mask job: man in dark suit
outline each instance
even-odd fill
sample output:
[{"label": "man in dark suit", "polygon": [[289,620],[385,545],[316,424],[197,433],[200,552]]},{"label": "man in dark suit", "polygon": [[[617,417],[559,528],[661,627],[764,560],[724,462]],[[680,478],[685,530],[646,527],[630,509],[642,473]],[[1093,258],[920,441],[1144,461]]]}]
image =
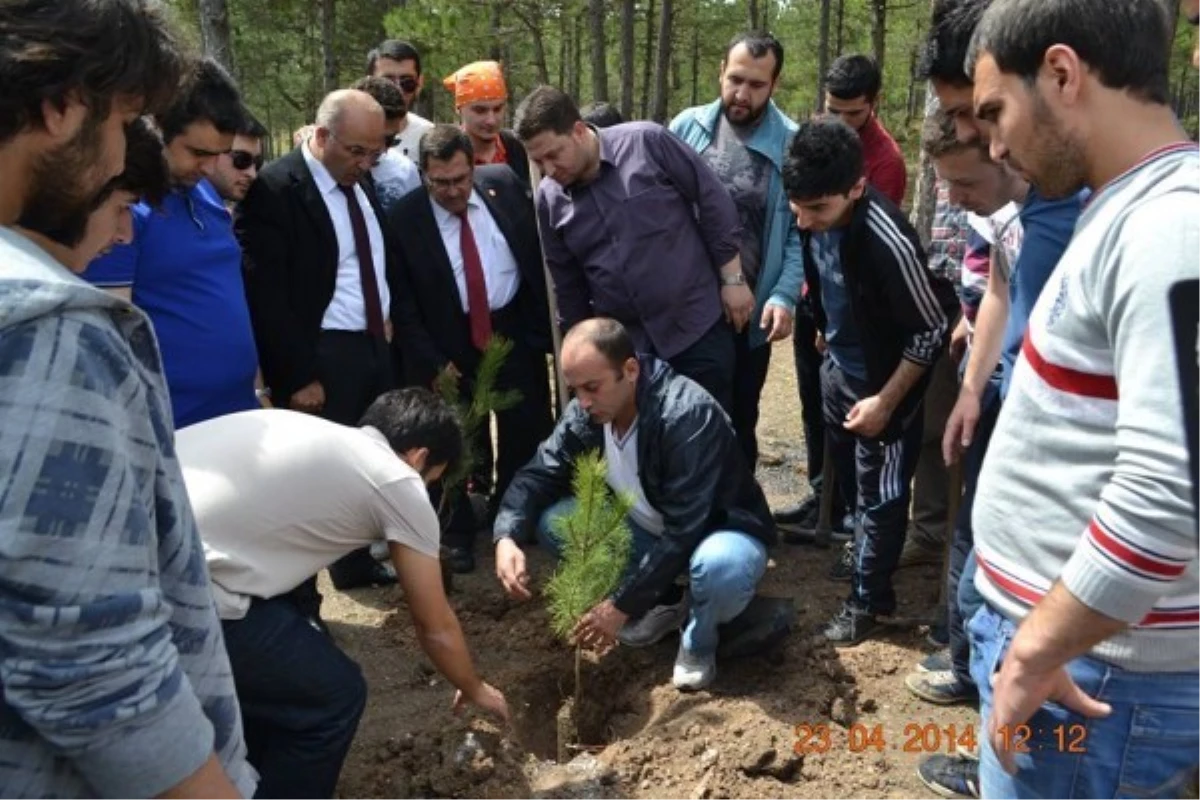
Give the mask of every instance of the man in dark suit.
[{"label": "man in dark suit", "polygon": [[[328,94],[318,109],[315,131],[307,141],[263,170],[241,204],[234,226],[243,248],[247,294],[265,382],[277,407],[319,415],[341,424],[356,425],[374,398],[396,385],[390,345],[393,327],[390,311],[395,292],[396,271],[385,243],[382,213],[365,178],[382,151],[386,118],[380,105],[363,91],[343,90]],[[391,580],[365,549],[343,559],[329,569],[336,588],[343,589]]]},{"label": "man in dark suit", "polygon": [[[498,376],[497,390],[518,390],[522,399],[514,408],[496,413],[498,441],[495,490],[490,508],[494,509],[513,476],[552,428],[546,355],[551,345],[545,278],[529,189],[507,165],[475,166],[470,136],[454,125],[437,125],[424,135],[418,152],[425,185],[405,196],[388,211],[388,224],[397,244],[397,258],[404,288],[398,297],[397,330],[411,382],[427,385],[445,370],[458,376],[461,396],[471,398],[483,349],[493,333],[512,341],[513,347]],[[461,511],[452,515],[444,536],[453,570],[473,570],[472,539],[478,524],[459,494],[447,500]],[[473,443],[484,484],[490,483],[492,468],[490,433],[485,424]]]}]

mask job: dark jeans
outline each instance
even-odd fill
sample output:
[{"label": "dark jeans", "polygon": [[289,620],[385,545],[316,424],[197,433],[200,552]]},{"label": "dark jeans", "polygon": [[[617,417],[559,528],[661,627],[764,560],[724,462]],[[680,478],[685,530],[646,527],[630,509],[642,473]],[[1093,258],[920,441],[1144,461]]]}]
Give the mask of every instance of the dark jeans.
[{"label": "dark jeans", "polygon": [[[877,438],[861,437],[845,429],[842,423],[853,404],[869,395],[867,387],[841,370],[832,358],[827,358],[821,370],[826,430],[832,444],[833,466],[841,486],[853,486],[857,488],[855,559],[850,602],[875,614],[888,615],[895,611],[896,601],[892,579],[905,539],[908,517],[911,482],[919,453],[923,423],[922,402],[909,400],[900,405],[888,426]],[[923,394],[924,386],[919,384],[912,390],[918,398]]]},{"label": "dark jeans", "polygon": [[761,396],[769,368],[772,348],[768,343],[755,348],[750,347],[749,325],[742,332],[734,335],[735,363],[733,387],[733,405],[731,420],[747,464],[752,473],[756,467],[758,455],[758,444],[756,434]]},{"label": "dark jeans", "polygon": [[333,798],[343,763],[365,706],[367,689],[359,667],[329,637],[310,625],[291,594],[266,600],[254,599],[244,619],[223,621],[224,636],[242,716],[250,763],[261,773],[256,798]]},{"label": "dark jeans", "polygon": [[691,379],[707,390],[728,414],[732,414],[732,405],[735,365],[735,354],[734,335],[730,326],[721,318],[699,339],[685,350],[666,360],[674,371]]},{"label": "dark jeans", "polygon": [[795,367],[803,428],[807,452],[807,463],[810,485],[815,493],[819,494],[819,479],[822,473],[824,456],[824,426],[820,371],[823,359],[816,349],[815,340],[817,329],[811,314],[798,306],[792,336]]},{"label": "dark jeans", "polygon": [[1001,405],[998,392],[998,382],[992,382],[985,393],[981,414],[971,445],[963,456],[963,495],[955,525],[947,570],[947,581],[944,595],[952,670],[959,681],[971,686],[969,642],[966,629],[968,618],[959,601],[959,585],[968,561],[973,555],[973,541],[972,511],[976,488],[984,457],[997,420]]}]

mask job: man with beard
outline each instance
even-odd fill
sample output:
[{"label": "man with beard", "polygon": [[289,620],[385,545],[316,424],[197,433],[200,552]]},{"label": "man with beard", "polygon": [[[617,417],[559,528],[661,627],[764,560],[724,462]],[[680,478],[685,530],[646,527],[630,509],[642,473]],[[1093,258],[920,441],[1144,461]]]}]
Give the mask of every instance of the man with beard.
[{"label": "man with beard", "polygon": [[242,124],[235,133],[230,150],[218,156],[210,181],[231,212],[234,206],[244,198],[263,165],[263,141],[268,135],[266,128],[247,111],[244,112]]},{"label": "man with beard", "polygon": [[[313,414],[344,425],[356,425],[375,398],[394,387],[391,314],[395,270],[374,192],[364,180],[384,150],[385,110],[370,95],[358,90],[338,90],[325,97],[318,110],[315,131],[304,144],[264,168],[239,207],[235,227],[244,250],[246,287],[265,380],[276,406]],[[337,562],[330,570],[335,587],[342,589],[395,581],[364,549]]]},{"label": "man with beard", "polygon": [[740,251],[742,270],[756,301],[750,324],[735,335],[735,362],[731,419],[751,471],[757,463],[758,450],[756,434],[760,399],[770,363],[771,343],[791,335],[795,307],[803,279],[799,232],[782,186],[782,167],[786,146],[797,127],[771,100],[783,66],[784,48],[772,34],[755,32],[735,35],[727,47],[719,75],[720,97],[712,103],[682,111],[672,122],[669,129],[696,150],[728,190],[737,207],[742,227]]},{"label": "man with beard", "polygon": [[176,90],[183,67],[178,44],[158,5],[134,0],[0,3],[0,170],[6,176],[0,218],[7,227],[0,229],[0,564],[0,668],[4,674],[0,713],[0,792],[4,796],[249,797],[257,781],[246,761],[237,702],[199,539],[174,453],[169,404],[153,333],[145,314],[73,275],[98,249],[128,234],[127,205],[142,192],[166,185],[161,142],[143,125],[125,128],[143,110],[160,111]]},{"label": "man with beard", "polygon": [[835,59],[824,77],[826,111],[838,117],[857,132],[862,142],[866,175],[869,182],[897,206],[902,205],[907,185],[907,172],[903,154],[896,142],[880,121],[877,113],[879,93],[882,87],[882,77],[878,65],[870,57],[860,54],[846,54]]},{"label": "man with beard", "polygon": [[244,113],[236,86],[220,64],[207,59],[199,63],[169,109],[155,117],[164,138],[173,187],[159,210],[143,203],[134,208],[135,230],[134,243],[117,247],[89,267],[84,278],[132,302],[150,316],[162,353],[177,429],[214,417],[260,407],[256,393],[257,356],[241,272],[241,250],[233,233],[231,217],[210,181],[219,159],[229,153],[236,132],[244,127]]},{"label": "man with beard", "polygon": [[1179,796],[1194,773],[1200,728],[1197,544],[1177,358],[1196,359],[1194,342],[1179,356],[1165,320],[1172,294],[1181,288],[1195,297],[1200,276],[1200,156],[1170,108],[1168,67],[1171,44],[1164,5],[1148,0],[996,0],[978,25],[965,64],[974,71],[974,115],[990,129],[991,156],[1016,162],[1047,198],[1069,197],[1085,186],[1093,190],[1072,238],[1034,308],[981,474],[975,501],[976,584],[985,604],[970,620],[971,662],[985,724],[979,767],[984,797]]},{"label": "man with beard", "polygon": [[[497,575],[508,594],[517,599],[531,598],[525,555],[518,544],[535,537],[557,556],[562,548],[554,533],[557,518],[569,511],[574,460],[592,449],[604,452],[608,487],[635,500],[627,518],[632,535],[631,553],[619,588],[583,615],[574,633],[583,645],[606,651],[618,641],[628,646],[649,646],[684,626],[671,680],[678,690],[702,690],[715,679],[719,626],[734,620],[749,604],[767,566],[767,547],[775,542],[775,532],[763,493],[742,458],[733,429],[712,396],[656,358],[635,353],[633,341],[617,320],[594,317],[569,330],[562,343],[562,370],[576,396],[533,458],[518,472],[505,495],[494,526]],[[674,582],[683,572],[690,576],[689,591],[681,596]]]},{"label": "man with beard", "polygon": [[734,351],[733,334],[748,325],[755,303],[740,262],[741,226],[737,209],[725,186],[695,151],[657,124],[637,121],[599,130],[585,124],[573,99],[557,88],[542,85],[524,99],[517,110],[516,130],[544,174],[536,199],[543,251],[554,282],[560,325],[565,329],[591,316],[610,316],[623,323],[640,351],[652,353],[704,387],[727,411],[732,408]]},{"label": "man with beard", "polygon": [[466,65],[444,79],[444,87],[453,93],[456,112],[459,116],[462,128],[470,137],[476,165],[507,164],[526,185],[530,181],[528,157],[524,147],[513,132],[504,128],[508,98],[508,93],[501,65],[494,61],[481,61]]}]

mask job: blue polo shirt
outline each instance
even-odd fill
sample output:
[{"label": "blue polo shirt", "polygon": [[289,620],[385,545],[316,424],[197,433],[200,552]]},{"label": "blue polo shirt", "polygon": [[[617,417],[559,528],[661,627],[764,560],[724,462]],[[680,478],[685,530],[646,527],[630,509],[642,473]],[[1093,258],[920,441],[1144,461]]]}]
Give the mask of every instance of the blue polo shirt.
[{"label": "blue polo shirt", "polygon": [[1036,189],[1031,188],[1020,213],[1023,235],[1020,251],[1009,275],[1010,308],[1003,337],[1001,398],[1006,395],[1032,310],[1041,292],[1071,239],[1084,202],[1089,194],[1086,190],[1066,198],[1053,200],[1045,198]]},{"label": "blue polo shirt", "polygon": [[233,233],[231,217],[212,185],[205,180],[188,190],[172,190],[158,210],[141,203],[133,208],[134,241],[129,245],[119,246],[90,265],[83,277],[102,288],[132,287],[132,302],[148,314],[158,338],[177,429],[224,414],[258,408],[253,386],[257,368],[257,355],[242,278],[241,249]]}]

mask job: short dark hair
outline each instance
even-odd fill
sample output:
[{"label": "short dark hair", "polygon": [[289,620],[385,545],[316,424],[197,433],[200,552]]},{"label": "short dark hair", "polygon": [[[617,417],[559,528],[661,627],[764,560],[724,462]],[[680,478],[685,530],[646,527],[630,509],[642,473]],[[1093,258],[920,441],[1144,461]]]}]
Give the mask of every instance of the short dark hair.
[{"label": "short dark hair", "polygon": [[527,141],[546,131],[550,131],[557,135],[564,135],[570,133],[576,123],[582,120],[579,109],[571,96],[557,87],[542,85],[537,87],[521,101],[514,114],[514,128],[519,138]]},{"label": "short dark hair", "polygon": [[589,344],[602,354],[613,368],[619,371],[628,360],[637,356],[633,340],[625,327],[617,320],[605,317],[594,317],[579,322],[568,331],[567,336],[573,339],[578,339]]},{"label": "short dark hair", "polygon": [[625,121],[619,110],[612,104],[601,101],[593,101],[580,109],[581,118],[589,124],[599,128],[605,128],[621,124]]},{"label": "short dark hair", "polygon": [[929,30],[921,49],[916,70],[916,79],[922,81],[935,80],[954,86],[965,87],[974,83],[964,67],[972,37],[982,17],[992,0],[934,0]]},{"label": "short dark hair", "polygon": [[420,55],[415,47],[407,41],[391,39],[383,42],[377,47],[368,52],[366,64],[366,72],[368,76],[373,75],[378,59],[385,58],[396,61],[413,60],[418,77],[422,74]]},{"label": "short dark hair", "polygon": [[981,139],[975,139],[967,144],[958,138],[953,118],[940,110],[928,115],[922,127],[921,138],[921,147],[925,154],[934,159],[954,153],[971,150],[977,150],[983,159],[990,161],[987,144]]},{"label": "short dark hair", "polygon": [[127,191],[136,195],[152,207],[158,207],[169,191],[171,183],[169,168],[165,157],[163,141],[155,128],[146,117],[139,117],[126,127],[125,171],[110,180],[95,200],[94,207],[100,207],[116,190]]},{"label": "short dark hair", "polygon": [[386,120],[394,120],[404,117],[407,113],[407,106],[402,92],[394,83],[386,79],[368,76],[355,81],[349,88],[363,92],[369,95],[377,101],[383,109]]},{"label": "short dark hair", "polygon": [[371,404],[359,422],[360,426],[370,426],[382,433],[394,451],[400,454],[415,448],[428,448],[427,467],[445,465],[448,472],[453,470],[462,456],[464,447],[462,426],[458,414],[448,402],[431,390],[421,387],[409,387],[383,393]]},{"label": "short dark hair", "polygon": [[833,96],[843,100],[864,97],[869,102],[873,102],[877,97],[881,88],[881,76],[878,66],[872,58],[861,54],[848,54],[836,58],[827,71],[824,80],[825,89]]},{"label": "short dark hair", "polygon": [[782,70],[784,59],[784,50],[782,44],[769,31],[740,31],[729,41],[722,60],[727,62],[733,49],[740,44],[744,44],[752,57],[756,59],[764,57],[768,52],[774,55],[775,61],[772,78],[778,78]]},{"label": "short dark hair", "polygon": [[427,169],[430,160],[449,161],[457,152],[465,153],[469,165],[474,163],[474,150],[468,134],[456,125],[446,124],[436,124],[424,133],[420,141],[418,149],[419,166],[423,172]]},{"label": "short dark hair", "polygon": [[190,125],[198,121],[207,121],[222,134],[236,134],[243,125],[244,110],[236,83],[221,65],[210,57],[199,60],[181,88],[178,98],[163,114],[156,116],[164,141],[168,144]]},{"label": "short dark hair", "polygon": [[833,195],[846,195],[865,174],[861,140],[854,130],[836,117],[826,116],[801,122],[789,146],[782,171],[785,190],[789,199],[805,201]]},{"label": "short dark hair", "polygon": [[976,30],[966,60],[967,69],[973,71],[977,54],[985,50],[992,56],[1001,72],[1017,75],[1031,85],[1035,80],[1047,50],[1056,44],[1068,45],[1095,72],[1101,84],[1110,89],[1127,91],[1148,102],[1166,105],[1169,95],[1170,27],[1163,3],[1153,0],[1106,0],[1096,3],[1085,0],[998,0],[987,11]]},{"label": "short dark hair", "polygon": [[242,123],[236,134],[241,136],[258,139],[266,138],[269,134],[267,128],[251,113],[247,110],[243,108],[243,116]]},{"label": "short dark hair", "polygon": [[43,127],[42,104],[48,100],[61,108],[72,93],[77,93],[90,111],[92,120],[101,120],[109,115],[114,99],[124,96],[141,99],[146,113],[156,113],[174,98],[187,62],[185,51],[168,23],[161,4],[153,0],[7,0],[0,4],[0,141],[7,141],[29,127]]}]

